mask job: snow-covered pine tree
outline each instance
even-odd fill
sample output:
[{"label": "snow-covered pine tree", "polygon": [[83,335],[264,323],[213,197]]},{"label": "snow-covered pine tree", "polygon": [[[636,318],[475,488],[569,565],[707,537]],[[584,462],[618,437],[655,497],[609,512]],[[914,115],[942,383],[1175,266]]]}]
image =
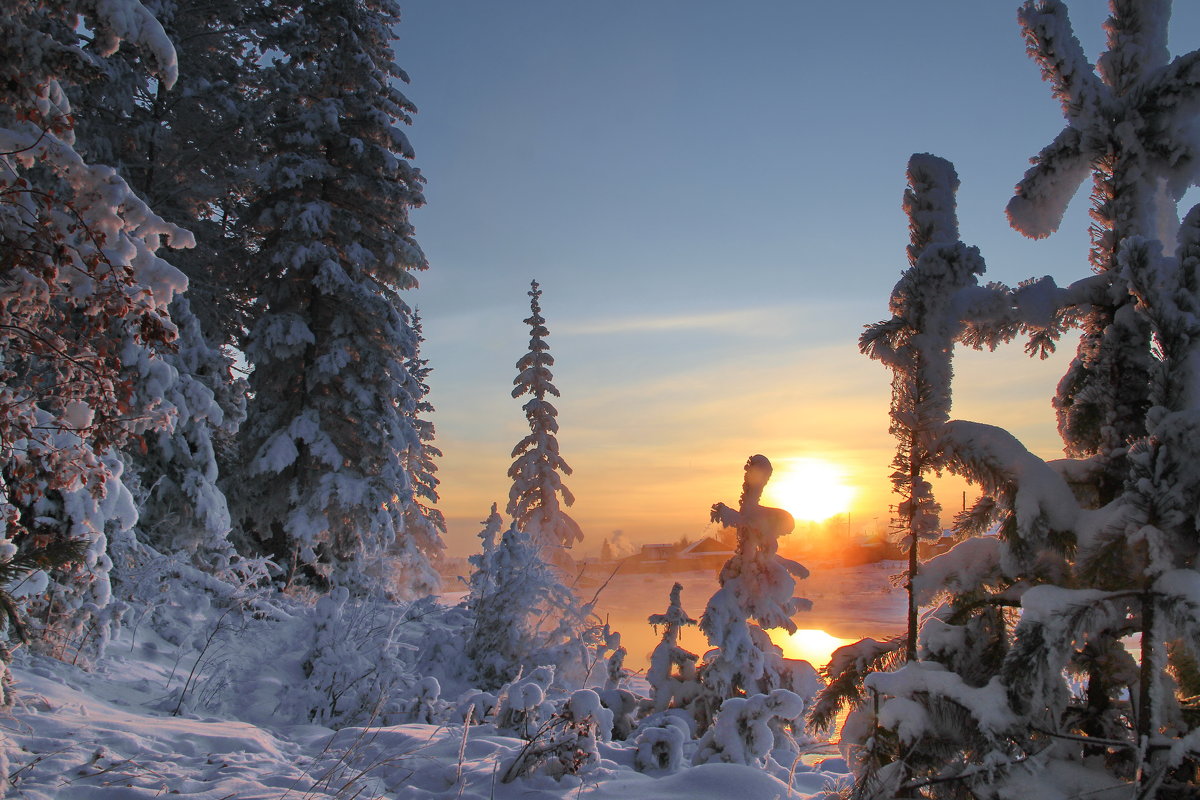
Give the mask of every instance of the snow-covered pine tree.
[{"label": "snow-covered pine tree", "polygon": [[[71,573],[55,572],[38,594],[37,620],[51,652],[104,644],[110,620],[108,535],[127,529],[137,519],[115,453],[135,428],[167,424],[166,415],[136,391],[129,366],[167,350],[176,333],[166,309],[172,297],[187,286],[183,274],[154,255],[164,240],[177,248],[191,244],[191,235],[154,213],[111,168],[88,163],[75,147],[74,113],[66,92],[94,75],[97,57],[111,56],[123,41],[140,46],[165,88],[175,82],[177,67],[173,46],[151,13],[135,0],[99,4],[64,0],[15,0],[0,18],[0,162],[0,353],[0,513],[6,538],[22,551],[65,539],[86,540],[85,565]],[[86,52],[81,34],[85,30],[91,39]]]},{"label": "snow-covered pine tree", "polygon": [[840,649],[822,671],[827,681],[810,713],[810,724],[819,730],[831,725],[842,707],[861,708],[867,700],[863,682],[869,673],[917,660],[919,599],[914,585],[921,567],[919,544],[940,537],[939,509],[926,474],[943,466],[937,438],[950,413],[953,347],[963,328],[963,290],[974,288],[985,266],[978,250],[960,242],[955,200],[959,179],[951,162],[929,154],[915,154],[909,160],[903,206],[909,220],[910,243],[906,250],[909,266],[893,289],[889,304],[893,317],[867,327],[860,339],[860,351],[893,370],[890,431],[897,440],[897,452],[892,464],[892,483],[897,496],[897,524],[908,559],[905,581],[908,601],[906,635],[880,642],[870,638]]},{"label": "snow-covered pine tree", "polygon": [[178,85],[169,91],[142,64],[145,54],[138,48],[125,48],[101,65],[103,73],[79,88],[78,94],[92,112],[79,122],[79,145],[95,160],[115,166],[132,187],[167,219],[187,224],[196,237],[196,247],[171,254],[173,261],[189,278],[188,296],[206,340],[214,346],[240,345],[255,287],[249,284],[251,255],[257,250],[257,238],[243,223],[244,208],[251,199],[260,147],[256,123],[265,120],[272,98],[259,77],[264,55],[262,37],[297,5],[299,0],[270,0],[249,4],[232,0],[147,0],[146,4],[175,43],[180,73]]},{"label": "snow-covered pine tree", "polygon": [[560,506],[559,493],[564,505],[573,505],[574,497],[561,480],[560,473],[570,475],[573,471],[559,453],[557,411],[546,395],[559,396],[550,368],[555,363],[545,339],[549,334],[540,307],[541,288],[535,279],[528,293],[531,299],[531,316],[524,321],[531,329],[529,352],[515,364],[518,371],[512,392],[514,399],[528,394],[531,398],[522,406],[531,432],[514,447],[511,455],[515,460],[507,472],[513,482],[506,511],[518,527],[529,532],[547,560],[561,568],[570,567],[572,560],[566,550],[584,537],[577,523]]},{"label": "snow-covered pine tree", "polygon": [[725,700],[785,689],[796,693],[807,706],[820,685],[816,672],[808,662],[784,658],[782,650],[771,641],[765,629],[782,627],[790,633],[798,629],[792,618],[798,612],[811,608],[811,601],[794,596],[795,578],[807,578],[807,568],[778,554],[778,538],[791,532],[795,522],[786,511],[761,505],[761,496],[773,470],[768,458],[756,454],[747,461],[739,506],[736,511],[719,502],[712,507],[712,521],[737,530],[736,552],[724,565],[719,576],[720,587],[709,600],[699,623],[713,649],[706,653],[699,674],[702,691],[692,709],[701,729],[707,729]]},{"label": "snow-covered pine tree", "polygon": [[434,543],[413,538],[404,527],[405,509],[414,499],[404,455],[421,440],[411,421],[416,401],[408,368],[416,343],[401,292],[417,286],[412,273],[427,267],[408,220],[409,210],[423,203],[420,173],[408,163],[413,151],[399,125],[408,122],[414,107],[395,86],[408,78],[393,60],[390,44],[399,13],[392,0],[320,0],[305,5],[275,28],[263,45],[278,54],[264,69],[266,89],[277,101],[262,132],[267,156],[248,220],[262,237],[258,258],[264,276],[260,310],[246,345],[252,395],[242,437],[245,460],[238,517],[261,548],[287,566],[289,579],[299,576],[322,585],[345,585],[357,591],[383,589],[384,577],[371,567],[384,553],[399,560],[405,572],[403,593],[418,596],[436,589],[439,580],[430,565]]}]

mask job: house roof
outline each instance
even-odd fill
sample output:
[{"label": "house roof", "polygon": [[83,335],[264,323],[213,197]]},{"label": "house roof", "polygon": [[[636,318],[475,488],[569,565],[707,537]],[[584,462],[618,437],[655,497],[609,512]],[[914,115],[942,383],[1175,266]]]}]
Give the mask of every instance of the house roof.
[{"label": "house roof", "polygon": [[681,550],[678,555],[681,557],[722,554],[733,555],[734,549],[722,542],[711,537],[704,537],[694,542],[690,543]]}]

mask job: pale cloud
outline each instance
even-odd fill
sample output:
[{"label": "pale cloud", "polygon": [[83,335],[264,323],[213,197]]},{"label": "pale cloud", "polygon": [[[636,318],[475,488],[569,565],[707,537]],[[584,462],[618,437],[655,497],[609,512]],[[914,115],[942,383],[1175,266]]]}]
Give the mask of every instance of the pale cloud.
[{"label": "pale cloud", "polygon": [[585,320],[574,323],[560,322],[556,324],[556,332],[571,335],[607,335],[629,333],[651,333],[705,330],[718,331],[740,330],[753,333],[760,333],[765,325],[772,328],[786,320],[785,310],[778,308],[760,308],[712,312]]}]

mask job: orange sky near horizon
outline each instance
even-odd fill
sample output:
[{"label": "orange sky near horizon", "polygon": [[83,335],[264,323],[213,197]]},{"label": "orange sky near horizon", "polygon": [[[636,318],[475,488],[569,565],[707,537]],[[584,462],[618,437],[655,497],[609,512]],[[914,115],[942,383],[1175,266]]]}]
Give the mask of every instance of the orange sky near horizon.
[{"label": "orange sky near horizon", "polygon": [[[713,502],[737,503],[745,460],[755,452],[769,456],[781,481],[794,461],[827,462],[853,494],[848,507],[838,511],[839,523],[849,511],[849,530],[856,534],[888,529],[893,498],[889,478],[895,443],[887,431],[891,373],[858,353],[854,342],[841,346],[805,349],[795,363],[746,363],[721,367],[722,381],[715,385],[709,370],[678,374],[642,387],[634,410],[613,390],[594,389],[584,398],[572,396],[570,380],[555,378],[564,396],[558,400],[561,451],[575,472],[564,481],[577,498],[569,512],[586,532],[579,554],[594,554],[615,530],[635,544],[694,538],[715,532],[707,513]],[[1016,343],[991,354],[957,348],[953,416],[1006,427],[1040,457],[1061,456],[1050,399],[1075,347],[1072,340],[1047,362],[1026,358]],[[440,471],[445,491],[440,506],[452,526],[447,540],[449,556],[474,553],[479,524],[493,501],[503,509],[507,494],[508,449],[523,435],[518,407],[493,447],[468,457],[451,441],[442,445],[447,454]],[[978,493],[954,475],[933,479],[946,523],[961,508],[963,491],[971,503]],[[765,502],[788,507],[769,484]],[[798,519],[796,536],[820,529]]]}]

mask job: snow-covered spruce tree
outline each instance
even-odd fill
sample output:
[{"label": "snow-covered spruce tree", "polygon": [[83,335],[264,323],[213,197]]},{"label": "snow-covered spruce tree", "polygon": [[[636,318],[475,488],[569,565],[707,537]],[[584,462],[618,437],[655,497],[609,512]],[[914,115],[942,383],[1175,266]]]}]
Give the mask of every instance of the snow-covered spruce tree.
[{"label": "snow-covered spruce tree", "polygon": [[255,124],[264,117],[273,98],[258,78],[263,59],[262,38],[299,0],[274,0],[250,4],[229,0],[147,0],[146,4],[175,44],[179,63],[179,83],[169,91],[143,67],[144,51],[127,47],[100,65],[103,72],[77,89],[78,98],[92,111],[79,124],[80,148],[95,160],[115,166],[133,188],[165,218],[187,225],[196,237],[196,247],[172,254],[172,260],[189,278],[188,296],[206,340],[214,346],[240,345],[255,287],[248,284],[250,255],[257,249],[257,238],[243,225],[243,213],[255,189],[253,181],[260,149]]},{"label": "snow-covered spruce tree", "polygon": [[[866,680],[884,698],[877,717],[912,763],[922,760],[933,767],[906,787],[936,796],[958,796],[974,787],[1005,797],[1038,792],[1120,791],[1143,797],[1193,796],[1197,765],[1194,671],[1200,585],[1195,572],[1197,544],[1196,413],[1190,394],[1192,318],[1198,305],[1192,214],[1180,231],[1174,257],[1161,254],[1176,224],[1175,201],[1195,177],[1195,132],[1200,52],[1167,61],[1165,38],[1168,3],[1113,2],[1108,49],[1095,74],[1072,34],[1061,2],[1027,3],[1020,14],[1033,53],[1063,102],[1069,124],[1021,182],[1009,216],[1022,231],[1043,236],[1056,229],[1065,205],[1090,170],[1094,176],[1094,275],[1060,291],[1011,292],[1013,309],[1040,300],[1048,330],[1078,320],[1085,335],[1056,402],[1069,459],[1046,464],[1000,428],[958,421],[948,423],[937,438],[947,465],[979,483],[988,497],[967,522],[977,530],[998,523],[998,538],[971,539],[928,564],[915,583],[921,593],[950,595],[948,605],[921,628],[926,661]],[[980,314],[963,338],[1013,335],[1002,316]],[[904,774],[893,769],[870,791],[889,796],[904,785]],[[1140,662],[1131,658],[1119,640],[1140,634]],[[998,655],[983,659],[968,653],[989,650]]]},{"label": "snow-covered spruce tree", "polygon": [[1148,320],[1134,312],[1127,284],[1119,276],[1117,261],[1123,242],[1133,235],[1172,241],[1178,221],[1177,203],[1194,179],[1198,165],[1188,115],[1194,115],[1195,53],[1169,62],[1166,37],[1171,0],[1114,0],[1107,23],[1108,48],[1094,68],[1087,60],[1071,28],[1065,5],[1057,0],[1026,1],[1018,15],[1030,52],[1062,105],[1066,126],[1034,159],[1007,208],[1014,229],[1036,239],[1057,231],[1067,204],[1090,173],[1092,180],[1091,265],[1101,279],[1092,283],[1085,304],[1062,309],[1076,320],[1082,334],[1076,357],[1061,382],[1055,402],[1067,455],[1078,458],[1094,457],[1100,505],[1112,499],[1123,487],[1129,442],[1144,436],[1153,364]]},{"label": "snow-covered spruce tree", "polygon": [[468,557],[468,562],[472,568],[471,574],[467,580],[468,594],[465,600],[467,607],[472,610],[476,609],[484,597],[493,593],[494,582],[492,577],[494,570],[494,558],[504,524],[496,503],[492,503],[488,518],[481,523],[483,527],[478,535],[481,541],[481,551]]},{"label": "snow-covered spruce tree", "polygon": [[514,447],[511,455],[515,460],[507,472],[513,482],[506,511],[518,527],[529,532],[547,560],[559,568],[569,567],[573,562],[566,550],[584,537],[577,523],[562,510],[558,494],[562,494],[562,504],[573,505],[574,497],[561,480],[560,473],[570,475],[572,470],[559,453],[557,411],[546,395],[559,396],[550,368],[555,363],[544,338],[549,335],[540,307],[541,290],[536,280],[530,283],[531,316],[524,321],[531,327],[530,351],[515,364],[518,371],[512,392],[514,399],[528,394],[531,398],[522,406],[531,432]]},{"label": "snow-covered spruce tree", "polygon": [[[582,605],[571,590],[561,583],[558,571],[546,563],[533,539],[513,522],[475,572],[487,571],[477,579],[472,575],[472,591],[468,603],[474,614],[474,622],[465,650],[474,667],[476,684],[485,689],[495,689],[514,679],[519,672],[545,665],[555,667],[560,682],[565,685],[581,682],[588,668],[588,636],[597,627],[589,606]],[[483,534],[491,532],[491,519],[499,519],[494,511]]]},{"label": "snow-covered spruce tree", "polygon": [[272,31],[264,46],[279,54],[264,68],[267,91],[278,100],[262,130],[267,156],[249,219],[262,238],[257,261],[265,274],[259,311],[246,345],[252,395],[242,437],[244,458],[237,518],[257,545],[286,565],[288,582],[300,577],[319,586],[344,585],[356,591],[385,589],[378,560],[385,555],[398,560],[404,575],[403,595],[421,595],[436,589],[439,580],[430,565],[434,543],[414,538],[404,527],[405,508],[414,500],[405,454],[421,440],[411,421],[416,402],[408,364],[415,355],[415,341],[401,292],[417,285],[412,273],[428,266],[408,223],[408,210],[422,203],[420,174],[407,162],[413,151],[399,127],[415,109],[395,86],[407,77],[393,61],[390,45],[399,10],[391,0],[322,0],[304,5]]},{"label": "snow-covered spruce tree", "polygon": [[817,673],[808,662],[783,658],[782,650],[771,641],[764,628],[785,628],[790,634],[798,628],[791,618],[798,612],[811,608],[811,601],[793,596],[796,578],[806,578],[809,573],[802,565],[778,555],[778,538],[791,532],[795,522],[785,510],[761,506],[761,495],[773,471],[768,458],[756,454],[747,461],[739,506],[736,511],[719,502],[712,507],[712,520],[737,531],[736,553],[724,564],[719,576],[720,587],[708,602],[699,624],[713,649],[706,653],[698,674],[702,689],[692,709],[701,730],[708,729],[725,700],[785,689],[797,694],[805,707],[819,688]]},{"label": "snow-covered spruce tree", "polygon": [[413,336],[413,352],[407,363],[412,399],[409,420],[416,437],[410,440],[403,458],[412,491],[412,501],[404,507],[404,524],[406,536],[422,552],[429,554],[432,560],[440,557],[444,548],[442,538],[447,531],[444,516],[437,507],[439,480],[436,475],[438,468],[436,460],[442,456],[441,450],[434,445],[435,433],[434,423],[427,417],[435,410],[428,399],[430,389],[427,381],[431,370],[427,359],[421,358],[420,347],[424,341],[423,330],[419,314],[414,311],[411,318],[411,328]]},{"label": "snow-covered spruce tree", "polygon": [[983,272],[983,262],[976,248],[965,246],[959,239],[954,197],[960,182],[950,162],[925,153],[911,156],[903,207],[909,219],[910,241],[907,251],[909,266],[893,289],[890,301],[891,318],[867,327],[860,340],[860,350],[893,371],[890,432],[897,440],[897,452],[893,462],[892,484],[899,499],[896,510],[902,545],[909,555],[905,585],[908,593],[906,659],[916,659],[918,611],[911,584],[919,568],[919,544],[940,536],[939,509],[926,475],[939,466],[933,435],[949,419],[953,345],[962,326],[955,303],[958,290],[976,284],[976,275]]},{"label": "snow-covered spruce tree", "polygon": [[[903,758],[894,738],[874,726],[874,709],[864,683],[871,672],[892,670],[918,657],[918,612],[921,598],[916,585],[922,568],[918,551],[920,542],[940,535],[939,511],[925,474],[944,466],[938,438],[950,416],[953,345],[964,329],[962,317],[976,293],[977,276],[985,270],[979,251],[960,242],[954,199],[960,180],[950,162],[926,153],[910,157],[903,207],[909,219],[910,241],[907,251],[909,266],[893,289],[890,301],[891,319],[869,326],[860,339],[861,351],[892,369],[891,433],[897,438],[897,454],[892,463],[899,526],[909,558],[904,581],[908,596],[906,634],[882,641],[865,639],[837,650],[822,672],[827,681],[809,714],[809,725],[818,730],[829,728],[840,711],[848,706],[855,713],[841,733],[845,747],[856,748],[857,774],[866,783],[873,782],[879,770]],[[886,768],[902,781],[910,777],[907,764]]]},{"label": "snow-covered spruce tree", "polygon": [[[166,310],[172,296],[187,286],[183,274],[154,255],[164,239],[177,248],[191,244],[191,236],[154,213],[110,167],[89,164],[75,147],[75,113],[65,92],[95,75],[99,58],[113,54],[123,40],[142,47],[165,88],[175,83],[175,53],[163,30],[144,6],[131,0],[102,4],[20,0],[7,6],[0,22],[0,347],[0,513],[7,538],[22,551],[66,539],[87,540],[85,563],[74,571],[55,572],[25,604],[36,616],[36,639],[52,652],[103,645],[111,623],[107,537],[132,525],[136,517],[115,453],[135,428],[167,424],[163,409],[141,404],[130,365],[168,349],[176,331]],[[91,38],[86,50],[80,34],[85,29]]]}]

